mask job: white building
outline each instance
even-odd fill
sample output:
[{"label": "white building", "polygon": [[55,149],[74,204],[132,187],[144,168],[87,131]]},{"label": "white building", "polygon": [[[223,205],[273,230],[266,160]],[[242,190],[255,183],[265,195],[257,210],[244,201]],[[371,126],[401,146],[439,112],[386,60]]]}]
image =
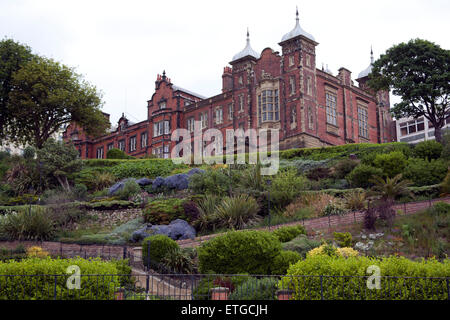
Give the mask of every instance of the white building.
[{"label": "white building", "polygon": [[[396,121],[396,134],[398,142],[416,143],[421,142],[427,140],[434,140],[434,128],[431,122],[423,117],[420,117],[416,119],[412,118],[402,118]],[[446,123],[442,129],[443,131],[450,127],[450,117],[446,119]]]}]

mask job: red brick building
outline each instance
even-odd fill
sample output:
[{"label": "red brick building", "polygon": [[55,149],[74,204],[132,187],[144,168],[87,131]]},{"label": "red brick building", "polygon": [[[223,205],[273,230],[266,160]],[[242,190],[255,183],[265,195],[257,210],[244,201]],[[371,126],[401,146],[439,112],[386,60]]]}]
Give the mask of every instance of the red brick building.
[{"label": "red brick building", "polygon": [[297,12],[296,24],[293,30],[283,36],[279,44],[282,49],[281,53],[266,47],[260,54],[251,49],[248,31],[246,47],[234,56],[231,62],[224,69],[222,77],[223,82],[222,93],[211,97],[202,96],[174,85],[165,73],[158,75],[155,84],[155,92],[147,103],[148,113],[147,119],[138,123],[131,123],[123,116],[119,119],[117,129],[104,136],[94,139],[85,136],[80,128],[73,124],[69,125],[64,133],[65,141],[71,140],[79,150],[82,158],[105,158],[108,149],[118,148],[133,156],[141,157],[147,154],[153,154],[159,157],[168,157],[176,142],[171,142],[171,134],[174,129],[183,128],[193,131],[193,121],[201,121],[203,130],[210,128],[216,128],[222,131],[225,136],[225,129],[275,128],[280,130],[280,149],[334,145],[365,142],[378,143],[390,142],[393,138],[393,126],[389,111],[390,105],[388,92],[379,92],[375,94],[367,88],[366,83],[371,69],[371,65],[359,74],[357,87],[351,79],[351,72],[344,68],[339,69],[338,74],[333,76],[330,71],[316,68],[316,48],[318,44],[313,36],[304,31],[300,26]]}]

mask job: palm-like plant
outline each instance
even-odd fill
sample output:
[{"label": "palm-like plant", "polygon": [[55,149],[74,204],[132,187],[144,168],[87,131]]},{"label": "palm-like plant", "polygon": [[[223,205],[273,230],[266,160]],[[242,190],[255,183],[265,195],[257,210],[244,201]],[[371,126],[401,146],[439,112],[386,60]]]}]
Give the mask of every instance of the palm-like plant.
[{"label": "palm-like plant", "polygon": [[257,201],[252,197],[245,195],[240,195],[233,197],[227,197],[223,199],[221,204],[217,209],[217,216],[220,221],[220,225],[232,228],[239,229],[243,229],[248,223],[256,218],[259,208]]},{"label": "palm-like plant", "polygon": [[392,201],[401,196],[409,196],[413,197],[412,192],[408,188],[412,183],[407,180],[402,180],[402,174],[399,174],[392,178],[387,177],[386,180],[378,176],[376,176],[368,180],[374,184],[370,191],[369,191],[367,195],[383,201]]},{"label": "palm-like plant", "polygon": [[221,198],[215,195],[208,194],[204,196],[204,197],[198,204],[199,215],[195,223],[196,228],[203,231],[211,228],[215,230],[215,224],[217,219],[216,212],[221,200]]},{"label": "palm-like plant", "polygon": [[353,211],[357,211],[365,209],[366,205],[366,193],[362,191],[355,191],[345,195],[345,204],[346,208]]}]

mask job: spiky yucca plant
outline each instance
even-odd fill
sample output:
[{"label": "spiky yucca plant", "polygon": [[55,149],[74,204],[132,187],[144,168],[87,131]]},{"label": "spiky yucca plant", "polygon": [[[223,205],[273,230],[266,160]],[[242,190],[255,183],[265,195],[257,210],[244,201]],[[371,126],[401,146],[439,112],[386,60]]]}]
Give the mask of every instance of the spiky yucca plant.
[{"label": "spiky yucca plant", "polygon": [[407,180],[402,180],[402,174],[399,174],[392,178],[387,177],[386,180],[378,176],[376,176],[368,180],[374,184],[370,191],[369,191],[368,195],[380,200],[385,201],[392,201],[401,196],[409,196],[413,197],[412,192],[408,188],[412,183]]},{"label": "spiky yucca plant", "polygon": [[208,194],[203,197],[203,199],[199,201],[198,206],[199,214],[194,224],[197,229],[203,231],[210,229],[215,229],[216,225],[217,217],[216,212],[219,205],[222,199],[216,195]]},{"label": "spiky yucca plant", "polygon": [[357,211],[365,209],[366,205],[366,193],[362,191],[355,191],[345,195],[345,204],[346,208],[353,211]]},{"label": "spiky yucca plant", "polygon": [[221,225],[226,227],[238,229],[242,229],[250,222],[256,218],[259,208],[257,201],[252,197],[245,195],[240,195],[233,197],[227,197],[223,199],[220,205],[217,209],[217,217]]}]

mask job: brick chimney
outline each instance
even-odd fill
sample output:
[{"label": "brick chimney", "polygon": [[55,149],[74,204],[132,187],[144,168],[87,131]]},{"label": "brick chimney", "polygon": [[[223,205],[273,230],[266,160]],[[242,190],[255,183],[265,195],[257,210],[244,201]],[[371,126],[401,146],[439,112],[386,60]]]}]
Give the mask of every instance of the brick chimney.
[{"label": "brick chimney", "polygon": [[227,91],[232,90],[233,85],[232,78],[232,68],[230,67],[224,67],[224,71],[222,76],[223,82],[222,92],[226,92]]},{"label": "brick chimney", "polygon": [[338,70],[338,73],[337,77],[342,80],[343,85],[349,86],[352,84],[351,75],[351,71],[350,71],[347,69],[342,67]]}]

